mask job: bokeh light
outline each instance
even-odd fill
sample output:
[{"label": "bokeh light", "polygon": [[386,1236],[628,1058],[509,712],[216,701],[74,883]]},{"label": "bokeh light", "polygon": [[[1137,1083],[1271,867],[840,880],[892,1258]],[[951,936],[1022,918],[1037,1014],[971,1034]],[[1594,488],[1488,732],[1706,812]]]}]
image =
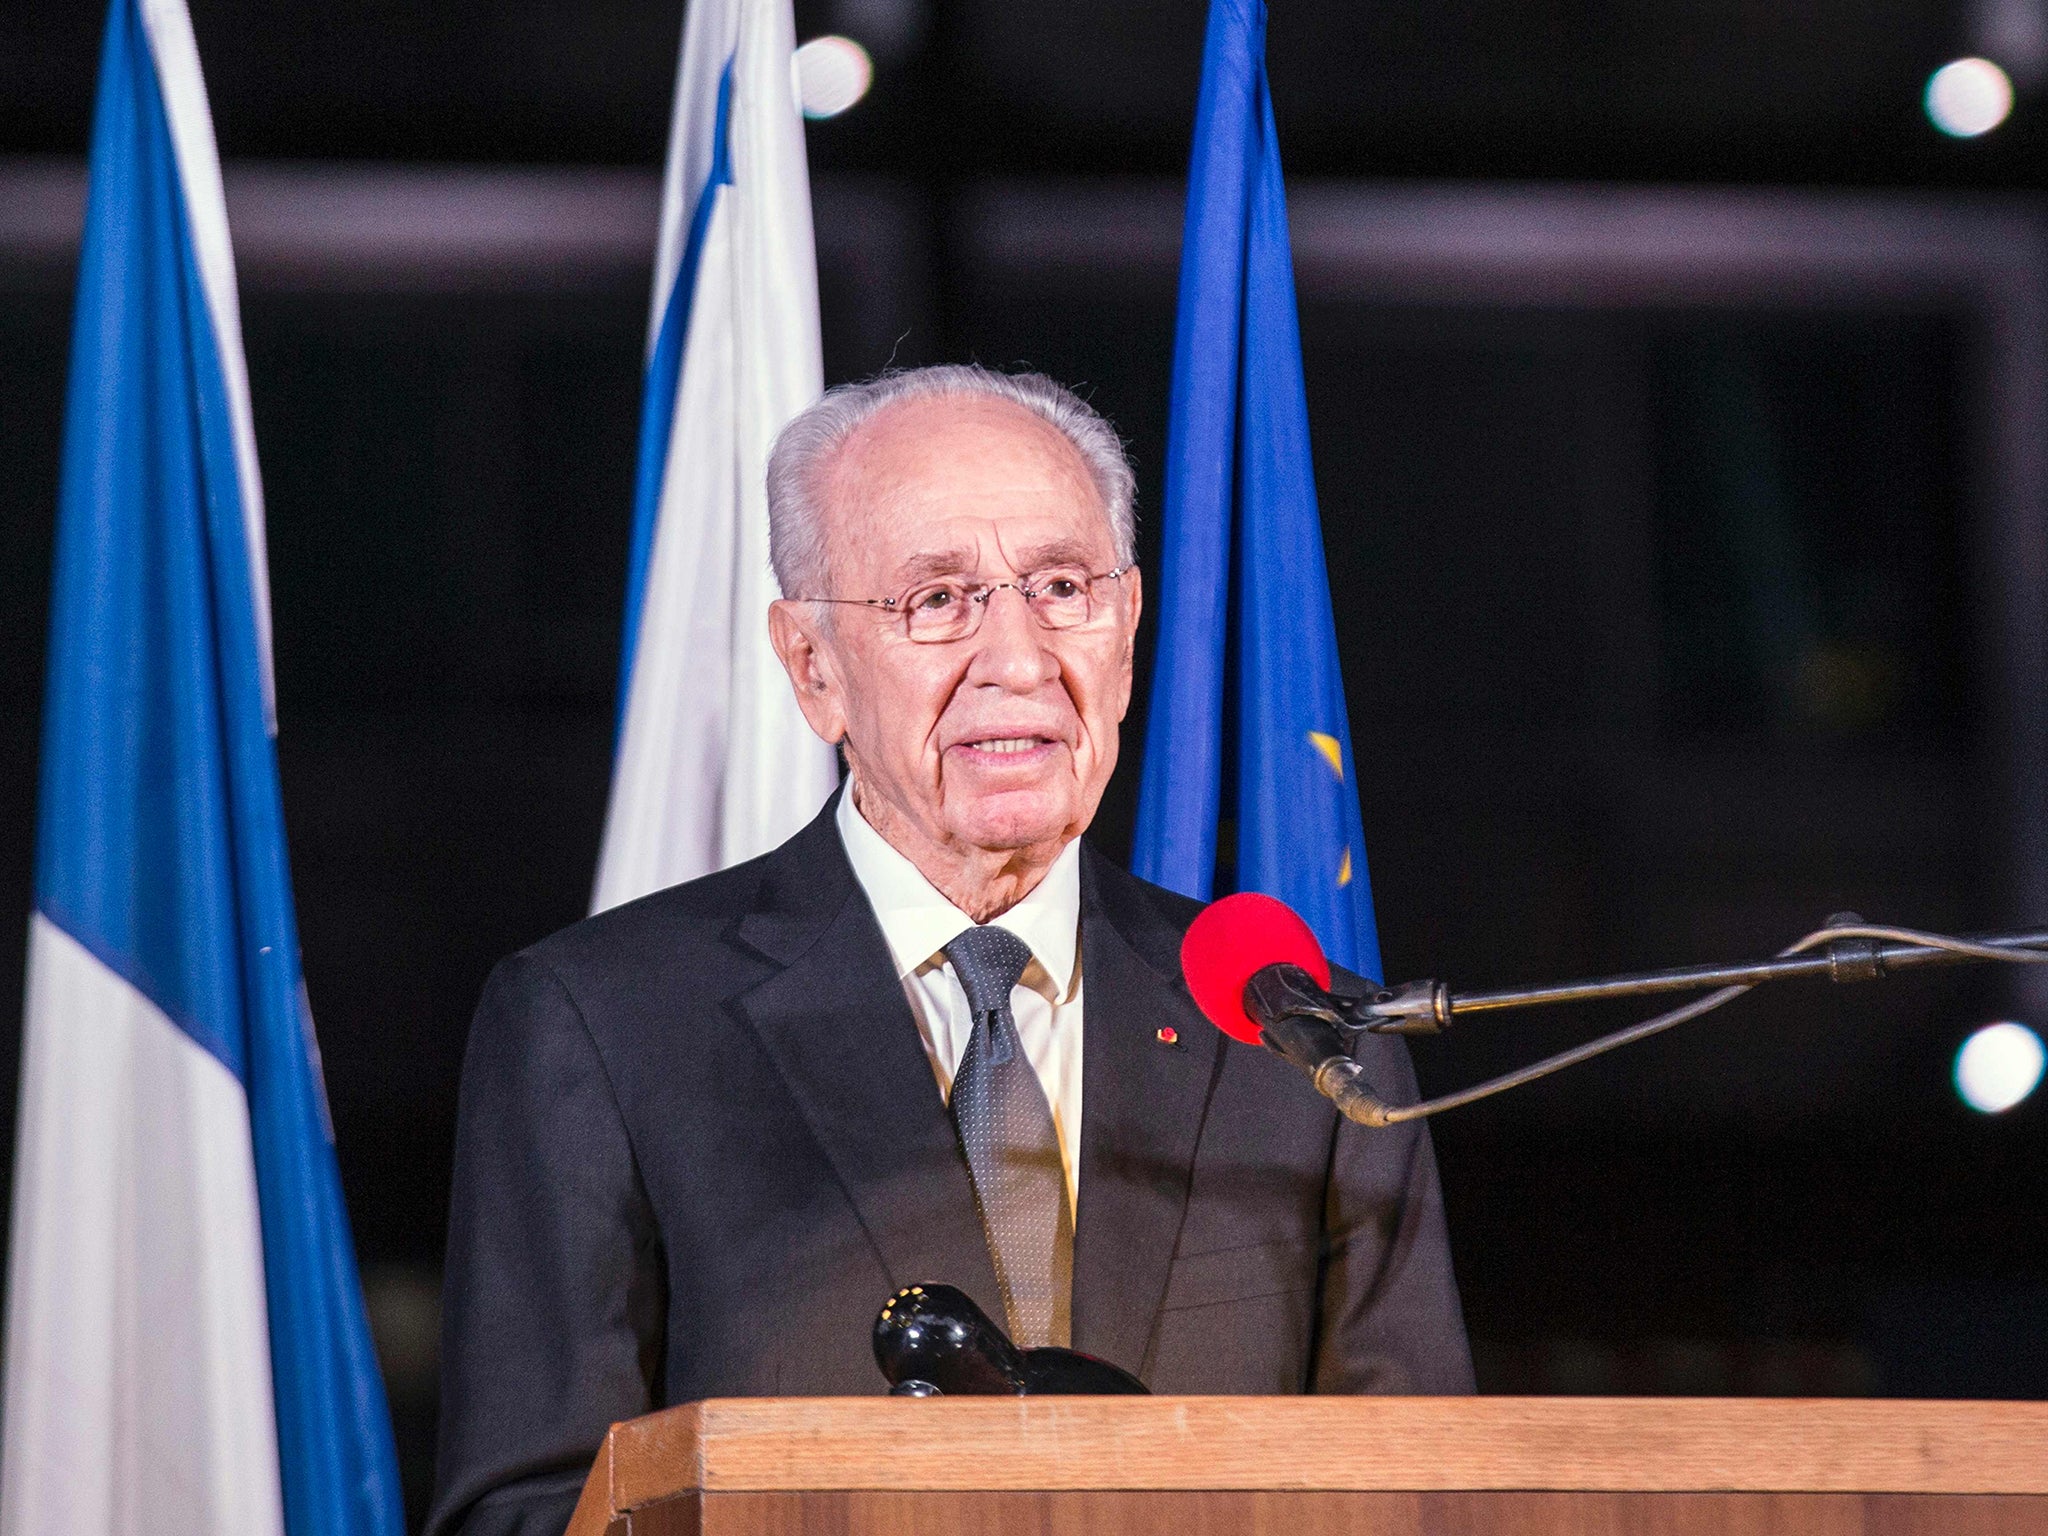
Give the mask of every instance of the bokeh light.
[{"label": "bokeh light", "polygon": [[843,113],[863,98],[872,83],[873,67],[867,51],[852,39],[837,35],[826,35],[808,41],[796,49],[793,60],[798,98],[805,117],[815,119],[829,118]]},{"label": "bokeh light", "polygon": [[1949,62],[1931,74],[1925,92],[1925,110],[1936,128],[1955,138],[1978,137],[2002,124],[2013,108],[2014,92],[2010,78],[2000,66],[1986,58],[1968,57]]},{"label": "bokeh light", "polygon": [[2038,1085],[2048,1064],[2048,1048],[2032,1029],[2015,1022],[1997,1022],[1976,1030],[1958,1050],[1954,1067],[1955,1090],[1969,1107],[1987,1115],[2003,1112],[2025,1099]]}]

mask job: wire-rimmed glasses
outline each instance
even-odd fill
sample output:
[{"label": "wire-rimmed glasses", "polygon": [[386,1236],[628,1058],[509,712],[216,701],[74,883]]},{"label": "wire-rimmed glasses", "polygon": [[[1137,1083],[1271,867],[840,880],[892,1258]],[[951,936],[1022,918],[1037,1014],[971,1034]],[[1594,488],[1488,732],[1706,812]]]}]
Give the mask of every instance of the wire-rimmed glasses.
[{"label": "wire-rimmed glasses", "polygon": [[801,600],[870,607],[903,617],[909,640],[920,643],[939,643],[967,638],[977,631],[989,601],[998,590],[1011,589],[1022,595],[1037,623],[1050,630],[1065,630],[1085,627],[1106,611],[1123,577],[1134,568],[1134,562],[1097,574],[1072,566],[1056,566],[1027,574],[1014,581],[986,583],[956,577],[938,578],[918,584],[897,597],[860,599],[816,597]]}]

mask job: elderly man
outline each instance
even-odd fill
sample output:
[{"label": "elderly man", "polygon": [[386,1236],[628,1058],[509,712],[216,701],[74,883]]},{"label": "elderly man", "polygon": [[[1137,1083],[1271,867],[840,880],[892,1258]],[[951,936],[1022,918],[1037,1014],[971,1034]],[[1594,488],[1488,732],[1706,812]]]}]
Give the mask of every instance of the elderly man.
[{"label": "elderly man", "polygon": [[[764,616],[807,720],[845,755],[848,784],[807,828],[766,857],[592,918],[504,962],[485,989],[465,1061],[449,1249],[439,1484],[429,1533],[560,1533],[606,1425],[678,1401],[711,1396],[879,1392],[868,1336],[877,1307],[900,1285],[939,1281],[963,1288],[1025,1343],[1064,1343],[1135,1370],[1158,1392],[1466,1392],[1472,1383],[1427,1132],[1417,1125],[1368,1133],[1343,1121],[1283,1062],[1223,1038],[1195,1010],[1179,977],[1178,946],[1196,904],[1138,881],[1081,842],[1117,760],[1143,590],[1133,560],[1132,478],[1115,434],[1086,404],[1047,379],[949,366],[837,389],[785,429],[769,467],[773,557],[785,599]],[[1362,1049],[1381,1091],[1414,1092],[1403,1045],[1374,1036]]]}]

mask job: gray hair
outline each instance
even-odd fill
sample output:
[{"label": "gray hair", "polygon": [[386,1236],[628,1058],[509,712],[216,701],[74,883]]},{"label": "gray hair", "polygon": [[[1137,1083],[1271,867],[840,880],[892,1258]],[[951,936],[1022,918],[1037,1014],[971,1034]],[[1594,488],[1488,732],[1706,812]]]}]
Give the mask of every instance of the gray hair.
[{"label": "gray hair", "polygon": [[1070,389],[1038,373],[1007,374],[969,363],[887,372],[865,381],[837,386],[783,427],[771,451],[766,475],[771,562],[783,594],[821,595],[826,581],[826,532],[818,490],[826,464],[860,426],[899,402],[944,398],[987,398],[1016,404],[1057,429],[1079,453],[1102,500],[1120,565],[1132,562],[1135,554],[1135,480],[1119,436],[1105,419]]}]

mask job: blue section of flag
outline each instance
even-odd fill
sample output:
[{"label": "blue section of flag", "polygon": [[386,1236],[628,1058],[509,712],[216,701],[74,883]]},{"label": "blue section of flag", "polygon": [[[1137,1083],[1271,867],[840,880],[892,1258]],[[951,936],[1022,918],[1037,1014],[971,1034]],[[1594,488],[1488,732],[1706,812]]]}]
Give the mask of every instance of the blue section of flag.
[{"label": "blue section of flag", "polygon": [[[275,756],[268,728],[257,608],[231,404],[160,81],[137,0],[114,0],[109,17],[94,125],[66,420],[45,712],[36,897],[39,909],[145,995],[240,1078],[248,1095],[262,1228],[282,1479],[289,1536],[398,1536],[402,1516],[388,1412],[369,1337],[304,998]],[[198,1271],[161,1277],[160,1305],[180,1306],[176,1286],[207,1283]]]},{"label": "blue section of flag", "polygon": [[694,205],[686,246],[666,303],[645,374],[636,470],[634,518],[630,537],[621,664],[615,716],[615,735],[622,732],[639,633],[645,583],[658,519],[680,374],[703,243],[719,189],[733,184],[729,137],[734,62],[729,58],[719,80],[711,161],[707,177]]},{"label": "blue section of flag", "polygon": [[[1203,900],[1225,887],[1274,895],[1305,917],[1333,960],[1378,978],[1381,966],[1315,491],[1282,171],[1264,63],[1266,9],[1258,0],[1211,0],[1185,225],[1166,474],[1160,624],[1133,864],[1139,875]],[[1234,845],[1219,835],[1227,820],[1235,823]],[[1234,768],[1235,806],[1223,803]]]},{"label": "blue section of flag", "polygon": [[218,631],[237,622],[214,590],[216,567],[242,562],[228,577],[247,590],[239,491],[227,422],[201,402],[200,369],[217,377],[219,363],[194,269],[164,108],[135,6],[115,3],[109,22],[98,102],[67,404],[42,760],[37,897],[40,910],[156,1004],[239,1077],[246,1071],[245,976],[229,827],[228,708],[259,679],[222,677],[247,655]]}]

